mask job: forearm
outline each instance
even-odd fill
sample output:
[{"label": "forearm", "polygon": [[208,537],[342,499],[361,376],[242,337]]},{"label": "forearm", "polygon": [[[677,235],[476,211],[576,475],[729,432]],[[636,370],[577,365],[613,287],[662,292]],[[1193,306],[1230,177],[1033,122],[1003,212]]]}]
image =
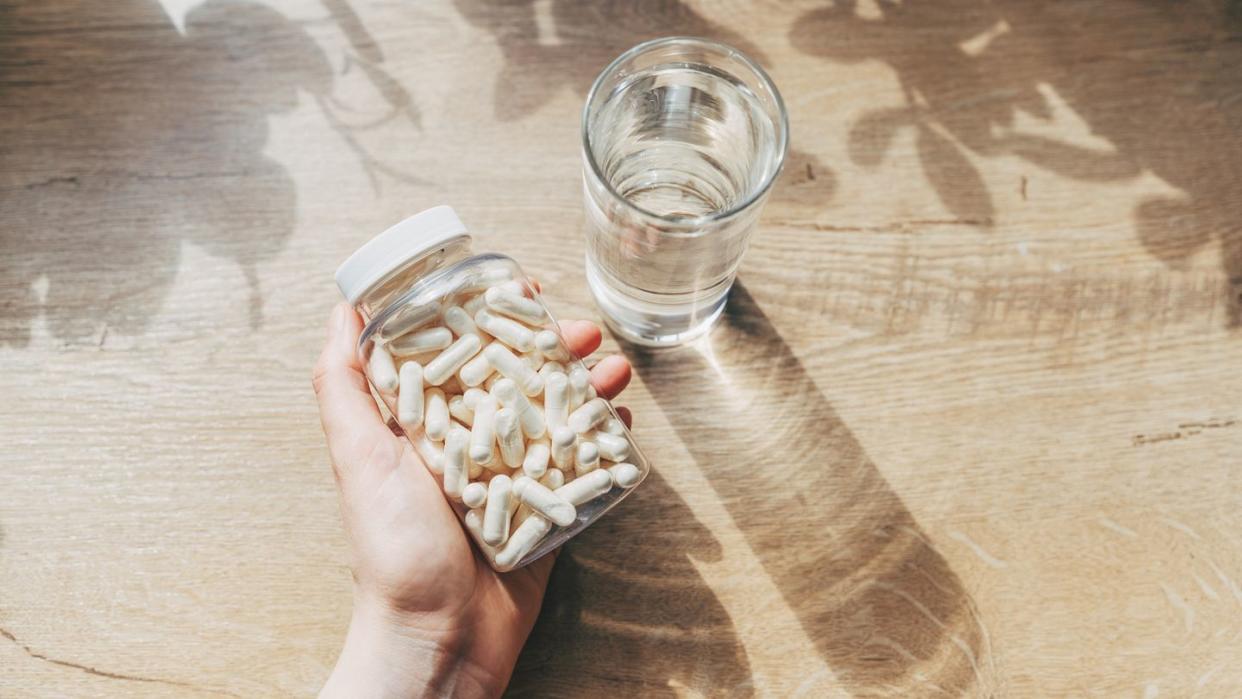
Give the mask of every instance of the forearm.
[{"label": "forearm", "polygon": [[333,671],[320,693],[320,698],[383,699],[418,697],[494,697],[501,693],[504,685],[487,676],[465,659],[466,640],[454,634],[430,634],[411,630],[388,614],[364,603],[358,603],[355,607],[344,646]]}]

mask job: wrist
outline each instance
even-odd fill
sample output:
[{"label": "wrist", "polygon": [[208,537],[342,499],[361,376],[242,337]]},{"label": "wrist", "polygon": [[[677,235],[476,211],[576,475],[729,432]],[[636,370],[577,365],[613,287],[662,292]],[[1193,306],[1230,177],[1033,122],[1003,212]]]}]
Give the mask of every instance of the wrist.
[{"label": "wrist", "polygon": [[375,698],[441,696],[484,697],[499,696],[504,687],[468,660],[469,635],[452,624],[417,624],[377,602],[359,599],[355,603],[345,643],[334,669],[321,692],[320,697],[371,697]]}]

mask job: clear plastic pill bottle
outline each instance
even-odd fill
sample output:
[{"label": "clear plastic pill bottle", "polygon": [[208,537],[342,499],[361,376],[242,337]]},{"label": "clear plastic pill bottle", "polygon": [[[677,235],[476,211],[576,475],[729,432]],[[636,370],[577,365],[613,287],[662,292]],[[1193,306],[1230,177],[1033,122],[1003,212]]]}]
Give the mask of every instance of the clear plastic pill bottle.
[{"label": "clear plastic pill bottle", "polygon": [[569,351],[556,322],[525,273],[512,258],[492,253],[474,254],[470,234],[451,208],[441,205],[412,216],[373,238],[347,259],[336,272],[337,286],[366,322],[357,350],[372,388],[421,457],[479,551],[500,572],[522,567],[555,549],[614,507],[647,477],[649,464],[611,404],[594,392],[586,365]]}]

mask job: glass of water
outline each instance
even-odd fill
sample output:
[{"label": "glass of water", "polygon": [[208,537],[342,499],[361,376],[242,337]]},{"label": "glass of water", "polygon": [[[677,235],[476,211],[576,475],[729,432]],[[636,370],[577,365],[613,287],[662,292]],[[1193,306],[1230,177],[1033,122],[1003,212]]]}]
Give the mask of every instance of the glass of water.
[{"label": "glass of water", "polygon": [[787,117],[782,99],[769,77],[755,62],[734,48],[704,39],[676,37],[644,42],[621,55],[598,76],[588,96],[582,117],[587,277],[593,294],[613,332],[633,342],[654,347],[679,344],[706,333],[722,312],[741,260],[768,193],[783,164],[787,148]]}]

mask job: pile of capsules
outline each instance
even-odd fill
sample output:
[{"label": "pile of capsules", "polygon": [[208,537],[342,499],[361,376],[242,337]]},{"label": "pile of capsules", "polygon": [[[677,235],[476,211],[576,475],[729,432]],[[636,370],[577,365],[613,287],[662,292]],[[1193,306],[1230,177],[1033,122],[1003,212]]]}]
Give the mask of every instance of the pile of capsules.
[{"label": "pile of capsules", "polygon": [[597,396],[585,366],[569,355],[556,332],[543,327],[551,321],[540,302],[526,295],[523,283],[513,280],[465,294],[430,320],[384,343],[374,343],[368,362],[369,377],[381,395],[396,396],[394,413],[450,499],[467,507],[463,523],[496,570],[511,570],[547,536],[554,526],[568,527],[579,519],[578,508],[617,488],[630,489],[642,480],[642,471],[631,461],[632,442],[607,401]]}]

